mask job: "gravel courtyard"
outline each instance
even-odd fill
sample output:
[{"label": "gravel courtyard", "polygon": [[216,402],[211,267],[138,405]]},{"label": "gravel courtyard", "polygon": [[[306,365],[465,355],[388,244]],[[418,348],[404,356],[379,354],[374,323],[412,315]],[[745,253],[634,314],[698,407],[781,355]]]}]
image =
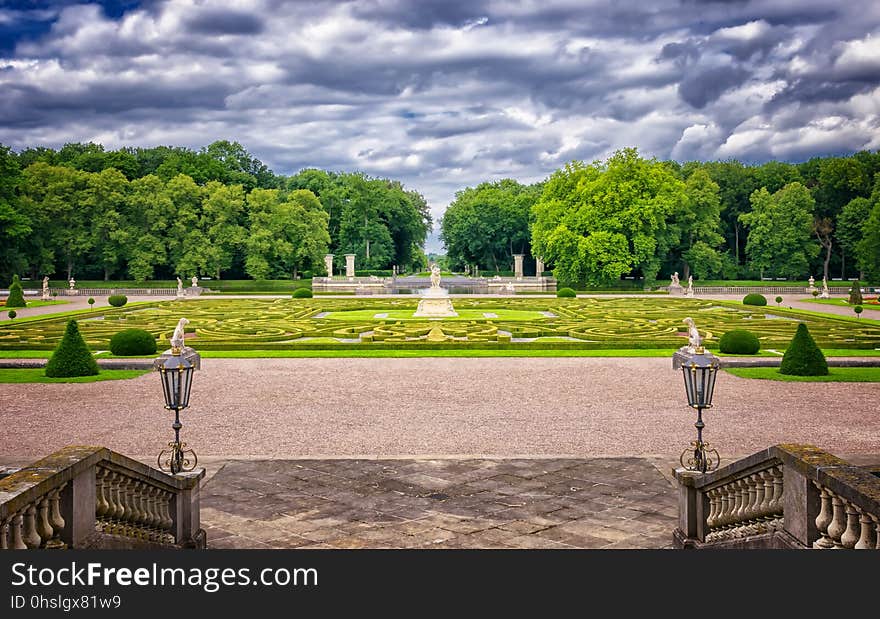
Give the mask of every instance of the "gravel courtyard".
[{"label": "gravel courtyard", "polygon": [[[672,370],[670,359],[548,358],[491,358],[345,359],[205,359],[194,380],[190,409],[183,413],[183,437],[201,456],[282,458],[434,456],[650,456],[674,459],[693,437],[695,414],[686,406],[680,373]],[[85,384],[5,384],[0,387],[0,454],[6,460],[35,459],[69,444],[102,445],[133,457],[149,457],[171,438],[172,414],[164,410],[158,378],[151,373],[136,379]],[[838,455],[880,453],[880,417],[877,384],[802,384],[740,379],[723,372],[718,379],[714,408],[706,413],[705,439],[716,445],[726,461],[780,442],[809,442]]]}]

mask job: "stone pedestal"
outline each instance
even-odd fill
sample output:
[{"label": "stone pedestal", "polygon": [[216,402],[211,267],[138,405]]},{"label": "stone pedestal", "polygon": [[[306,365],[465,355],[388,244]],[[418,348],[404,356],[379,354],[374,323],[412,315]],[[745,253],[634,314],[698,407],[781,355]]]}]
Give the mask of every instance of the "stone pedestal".
[{"label": "stone pedestal", "polygon": [[682,286],[678,285],[668,285],[668,291],[670,295],[675,295],[682,296],[685,294],[685,290]]},{"label": "stone pedestal", "polygon": [[450,297],[426,297],[419,301],[417,311],[412,315],[415,317],[436,318],[447,317],[456,317],[459,315],[455,312]]},{"label": "stone pedestal", "polygon": [[333,274],[333,260],[334,254],[326,254],[324,258],[326,272],[328,278],[332,278]]},{"label": "stone pedestal", "polygon": [[514,272],[516,280],[522,279],[523,275],[523,254],[513,254],[514,262]]},{"label": "stone pedestal", "polygon": [[355,254],[345,254],[346,262],[346,277],[352,280],[355,276]]},{"label": "stone pedestal", "polygon": [[542,259],[540,258],[536,258],[536,277],[542,277],[542,274],[544,270],[544,264]]}]

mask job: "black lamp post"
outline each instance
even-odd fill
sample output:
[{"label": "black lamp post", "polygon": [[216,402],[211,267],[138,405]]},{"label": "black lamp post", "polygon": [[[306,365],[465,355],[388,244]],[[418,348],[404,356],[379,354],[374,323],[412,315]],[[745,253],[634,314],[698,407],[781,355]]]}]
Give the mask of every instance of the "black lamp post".
[{"label": "black lamp post", "polygon": [[686,393],[689,406],[697,410],[697,420],[695,424],[697,431],[697,440],[692,442],[690,447],[684,450],[680,457],[680,462],[686,469],[705,472],[718,468],[720,457],[717,451],[702,439],[702,431],[705,425],[702,419],[702,411],[711,407],[717,373],[720,365],[718,359],[703,348],[697,336],[696,345],[687,346],[680,349],[674,354],[673,367],[682,369]]},{"label": "black lamp post", "polygon": [[193,470],[197,463],[197,457],[193,449],[186,449],[187,444],[180,441],[180,430],[182,426],[179,416],[180,411],[188,407],[192,382],[193,372],[200,366],[200,355],[189,347],[174,346],[155,360],[154,365],[160,374],[166,409],[175,411],[175,419],[172,425],[175,435],[174,441],[167,444],[169,448],[162,450],[158,457],[158,464],[160,469],[176,474],[180,472]]}]

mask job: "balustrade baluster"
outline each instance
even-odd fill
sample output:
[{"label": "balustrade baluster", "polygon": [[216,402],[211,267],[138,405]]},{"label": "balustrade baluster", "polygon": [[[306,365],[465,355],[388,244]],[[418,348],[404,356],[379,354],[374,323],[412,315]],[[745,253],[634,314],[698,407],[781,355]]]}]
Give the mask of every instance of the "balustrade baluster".
[{"label": "balustrade baluster", "polygon": [[23,511],[19,511],[12,519],[12,531],[11,548],[15,550],[20,550],[27,549],[27,545],[24,541],[23,536],[24,520]]},{"label": "balustrade baluster", "polygon": [[106,468],[98,467],[96,471],[96,517],[102,519],[106,517],[109,511],[110,506],[105,493],[105,488],[107,484],[107,479],[109,472]]},{"label": "balustrade baluster", "polygon": [[765,519],[773,520],[773,513],[774,509],[773,504],[774,492],[773,475],[770,470],[765,470],[760,473],[764,484],[764,503],[763,507]]},{"label": "balustrade baluster", "polygon": [[0,550],[5,550],[9,549],[9,540],[10,526],[11,518],[8,518],[1,523],[0,524]]},{"label": "balustrade baluster", "polygon": [[715,522],[717,515],[717,511],[718,503],[717,499],[718,493],[717,489],[713,489],[706,493],[709,501],[710,509],[706,521],[707,529],[712,530],[715,526]]},{"label": "balustrade baluster", "polygon": [[35,504],[29,504],[24,512],[24,519],[23,540],[28,548],[39,548],[42,540],[36,529],[37,511]]},{"label": "balustrade baluster", "polygon": [[60,534],[66,524],[60,509],[60,495],[67,485],[67,483],[65,483],[49,493],[49,520],[54,532],[53,536],[50,540],[46,542],[46,548],[57,549],[63,549],[68,546],[60,539]]},{"label": "balustrade baluster", "polygon": [[773,498],[771,503],[773,511],[772,510],[773,515],[781,515],[783,511],[783,485],[784,484],[782,467],[776,466],[771,469],[771,473],[773,477]]},{"label": "balustrade baluster", "polygon": [[828,528],[832,521],[832,502],[831,497],[828,491],[817,483],[813,482],[815,487],[820,491],[821,508],[815,522],[820,538],[814,542],[813,547],[819,549],[829,549],[835,545],[828,534]]},{"label": "balustrade baluster", "polygon": [[49,499],[47,495],[39,499],[38,508],[38,512],[36,526],[36,530],[42,541],[42,543],[48,542],[53,536],[53,529],[49,521]]},{"label": "balustrade baluster", "polygon": [[853,548],[857,549],[872,549],[875,547],[874,532],[874,528],[871,517],[859,508],[856,508],[859,514],[860,532],[859,539]]},{"label": "balustrade baluster", "polygon": [[846,529],[841,536],[841,545],[847,549],[853,549],[860,538],[860,528],[857,508],[848,501],[842,500],[844,504],[844,508],[846,516]]},{"label": "balustrade baluster", "polygon": [[730,498],[728,489],[724,486],[718,488],[720,504],[719,514],[716,517],[716,528],[720,529],[726,527],[728,523],[728,518],[730,507]]},{"label": "balustrade baluster", "polygon": [[846,529],[846,514],[843,501],[833,492],[828,491],[832,498],[832,521],[828,528],[828,534],[834,544],[834,548],[838,549],[842,548],[841,537]]}]

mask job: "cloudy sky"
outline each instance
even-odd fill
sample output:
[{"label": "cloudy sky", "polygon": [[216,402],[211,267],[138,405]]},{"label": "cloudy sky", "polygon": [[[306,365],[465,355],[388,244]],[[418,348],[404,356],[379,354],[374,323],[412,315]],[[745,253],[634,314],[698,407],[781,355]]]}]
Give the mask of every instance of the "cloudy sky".
[{"label": "cloudy sky", "polygon": [[539,180],[567,161],[602,159],[620,147],[636,146],[643,155],[680,160],[738,158],[752,163],[772,159],[799,161],[815,156],[880,148],[880,1],[833,2],[810,0],[711,1],[695,0],[356,0],[352,1],[212,0],[125,0],[88,4],[66,0],[0,1],[0,142],[14,148],[93,140],[111,148],[168,144],[198,148],[218,139],[237,140],[278,173],[291,174],[306,166],[394,177],[424,194],[438,217],[459,188],[509,176],[526,183]]}]

